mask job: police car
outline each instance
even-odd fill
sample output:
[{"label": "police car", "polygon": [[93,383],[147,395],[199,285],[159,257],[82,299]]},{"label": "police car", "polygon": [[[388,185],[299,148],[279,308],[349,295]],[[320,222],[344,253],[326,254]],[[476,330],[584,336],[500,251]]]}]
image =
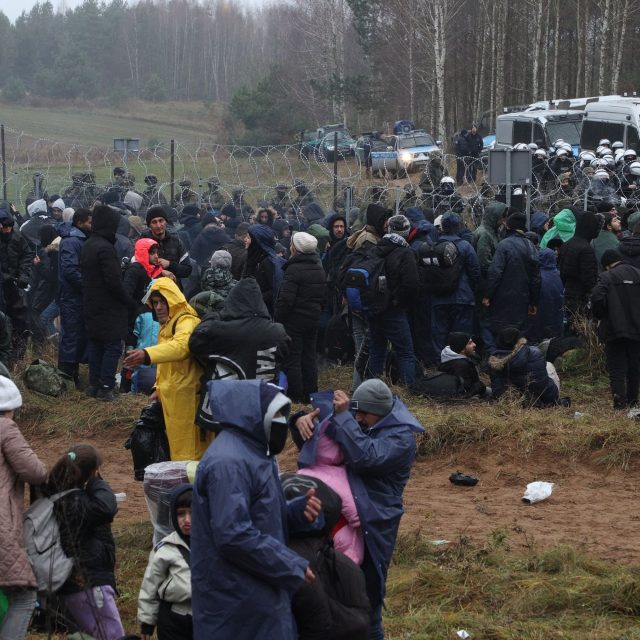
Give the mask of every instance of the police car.
[{"label": "police car", "polygon": [[423,171],[429,159],[431,152],[440,151],[440,146],[427,131],[418,129],[410,132],[386,137],[387,147],[384,151],[371,151],[371,171],[382,172],[387,171],[397,177],[404,177],[409,173]]}]

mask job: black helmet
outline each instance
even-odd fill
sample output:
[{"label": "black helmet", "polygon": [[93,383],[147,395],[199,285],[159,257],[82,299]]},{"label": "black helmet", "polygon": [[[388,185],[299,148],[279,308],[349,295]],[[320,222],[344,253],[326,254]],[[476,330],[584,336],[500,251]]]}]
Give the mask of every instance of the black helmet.
[{"label": "black helmet", "polygon": [[157,178],[155,175],[151,174],[144,177],[144,182],[148,185],[156,184],[157,182]]}]

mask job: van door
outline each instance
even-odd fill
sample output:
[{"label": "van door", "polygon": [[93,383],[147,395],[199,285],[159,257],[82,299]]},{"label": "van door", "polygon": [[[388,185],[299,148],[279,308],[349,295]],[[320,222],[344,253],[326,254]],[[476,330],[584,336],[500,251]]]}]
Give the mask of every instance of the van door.
[{"label": "van door", "polygon": [[513,120],[504,120],[498,119],[496,126],[496,140],[498,144],[509,145],[510,147],[513,143],[512,139],[513,127]]},{"label": "van door", "polygon": [[533,142],[538,145],[539,148],[544,148],[550,146],[546,136],[543,128],[541,124],[536,121],[533,126]]},{"label": "van door", "polygon": [[640,137],[637,129],[635,125],[628,125],[626,133],[627,137],[626,142],[626,148],[633,149],[636,153],[640,155]]}]

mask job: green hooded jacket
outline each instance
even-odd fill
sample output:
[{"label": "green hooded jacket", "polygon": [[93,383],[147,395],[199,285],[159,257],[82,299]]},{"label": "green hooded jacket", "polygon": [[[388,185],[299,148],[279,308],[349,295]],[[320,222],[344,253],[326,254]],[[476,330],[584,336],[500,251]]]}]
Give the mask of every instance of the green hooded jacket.
[{"label": "green hooded jacket", "polygon": [[552,238],[559,236],[565,243],[571,239],[575,235],[576,222],[575,215],[568,209],[562,209],[553,217],[552,222],[553,224],[545,234],[540,243],[540,247],[544,249]]},{"label": "green hooded jacket", "polygon": [[486,207],[481,224],[473,233],[473,244],[479,261],[482,277],[486,278],[488,270],[496,250],[499,241],[498,232],[498,228],[501,221],[507,208],[505,203],[498,202],[492,202]]}]

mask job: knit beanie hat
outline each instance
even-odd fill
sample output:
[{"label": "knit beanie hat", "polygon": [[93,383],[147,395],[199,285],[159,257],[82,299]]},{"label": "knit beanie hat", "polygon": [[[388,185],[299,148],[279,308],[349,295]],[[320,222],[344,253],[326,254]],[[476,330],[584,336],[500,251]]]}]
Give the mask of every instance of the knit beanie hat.
[{"label": "knit beanie hat", "polygon": [[146,221],[147,227],[154,218],[160,218],[160,217],[165,219],[165,221],[169,222],[168,218],[167,213],[164,208],[160,205],[156,205],[149,208],[146,215]]},{"label": "knit beanie hat", "polygon": [[607,249],[603,254],[601,258],[601,265],[603,269],[612,264],[623,261],[623,257],[619,251],[615,249]]},{"label": "knit beanie hat", "polygon": [[230,269],[232,262],[232,256],[228,251],[224,250],[216,250],[211,257],[210,262],[211,267],[220,267],[224,269]]},{"label": "knit beanie hat", "polygon": [[67,208],[63,209],[62,216],[62,221],[65,222],[72,223],[73,217],[75,211],[74,209],[70,207],[65,207]]},{"label": "knit beanie hat", "polygon": [[395,233],[406,239],[411,229],[411,224],[408,218],[404,215],[400,214],[401,215],[395,215],[390,218],[388,224],[388,233]]},{"label": "knit beanie hat", "polygon": [[506,225],[508,229],[513,231],[516,230],[524,232],[526,231],[527,221],[526,215],[522,213],[517,212],[512,214],[507,217],[506,221]]},{"label": "knit beanie hat", "polygon": [[501,331],[498,335],[497,340],[497,348],[505,350],[511,350],[517,343],[521,336],[520,331],[515,327],[507,327]]},{"label": "knit beanie hat", "polygon": [[224,215],[230,218],[236,218],[237,214],[237,210],[233,203],[227,203],[220,209],[220,215]]},{"label": "knit beanie hat", "polygon": [[452,351],[456,353],[461,353],[471,339],[471,337],[469,334],[462,332],[450,332],[448,338],[448,344]]},{"label": "knit beanie hat", "polygon": [[316,252],[317,244],[317,239],[310,234],[303,232],[296,232],[292,238],[292,244],[299,253],[306,254],[312,254]]},{"label": "knit beanie hat", "polygon": [[14,410],[22,406],[22,397],[19,390],[12,380],[4,376],[0,376],[0,410],[1,412]]},{"label": "knit beanie hat", "polygon": [[365,381],[353,392],[351,409],[380,416],[386,416],[391,410],[394,402],[392,393],[388,386],[380,379],[374,378]]}]

